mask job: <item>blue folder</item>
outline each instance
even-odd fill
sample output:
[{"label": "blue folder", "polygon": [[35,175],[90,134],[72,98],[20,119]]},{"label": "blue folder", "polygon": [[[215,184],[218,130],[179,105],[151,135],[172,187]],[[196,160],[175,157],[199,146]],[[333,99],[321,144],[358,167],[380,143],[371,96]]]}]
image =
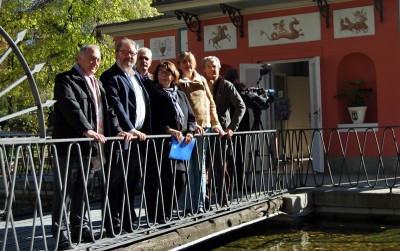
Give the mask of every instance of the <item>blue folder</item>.
[{"label": "blue folder", "polygon": [[194,137],[192,140],[189,144],[185,144],[184,140],[182,140],[179,144],[177,141],[174,136],[173,138],[172,136],[172,144],[171,149],[169,154],[169,158],[171,159],[184,160],[190,160],[191,154],[195,144],[196,139]]}]

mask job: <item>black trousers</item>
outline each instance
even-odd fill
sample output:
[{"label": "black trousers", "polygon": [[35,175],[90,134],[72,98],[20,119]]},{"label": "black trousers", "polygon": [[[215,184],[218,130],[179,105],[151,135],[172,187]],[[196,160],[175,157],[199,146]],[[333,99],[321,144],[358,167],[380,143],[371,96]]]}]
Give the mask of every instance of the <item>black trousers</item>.
[{"label": "black trousers", "polygon": [[[110,231],[111,227],[111,223],[115,227],[121,227],[125,230],[130,232],[133,230],[132,225],[137,219],[137,218],[134,208],[134,198],[136,190],[141,178],[140,159],[141,154],[138,150],[138,146],[137,142],[132,142],[130,150],[121,150],[117,147],[113,150],[112,157],[110,157],[111,165],[111,170],[106,169],[106,185],[109,181],[109,187],[107,195],[109,207],[105,203],[105,224],[106,230]],[[111,215],[111,221],[110,218],[110,213]]]},{"label": "black trousers", "polygon": [[[164,152],[159,152],[163,141],[155,141],[156,143],[155,147],[150,147],[148,154],[149,158],[148,159],[145,180],[145,188],[147,211],[148,218],[150,223],[161,222],[164,220],[164,216],[170,218],[171,218],[174,201],[179,199],[181,193],[187,181],[187,177],[185,163],[180,160],[172,160],[168,158],[169,148],[169,142],[164,142]],[[161,166],[159,167],[160,162],[161,162]]]},{"label": "black trousers", "polygon": [[[210,203],[211,198],[211,194],[214,186],[213,180],[215,179],[215,184],[217,192],[216,202],[222,205],[227,205],[228,197],[230,189],[230,185],[231,177],[228,171],[228,163],[231,158],[232,160],[232,151],[231,153],[232,142],[227,140],[226,137],[221,138],[213,137],[211,140],[211,148],[207,154],[207,175],[206,173],[207,181],[207,191],[206,200]],[[213,163],[211,163],[211,159],[213,159]],[[213,168],[211,168],[211,164],[213,164]],[[224,155],[226,159],[224,161]]]},{"label": "black trousers", "polygon": [[237,136],[236,137],[236,148],[232,151],[235,151],[236,155],[235,162],[234,164],[233,156],[227,156],[228,164],[228,171],[231,178],[231,182],[234,187],[234,190],[239,189],[237,190],[242,191],[243,187],[243,181],[245,177],[244,172],[244,168],[245,164],[244,161],[246,157],[247,152],[244,151],[246,146],[246,142],[247,140],[246,135],[239,135]]},{"label": "black trousers", "polygon": [[[53,192],[52,223],[53,231],[57,231],[58,227],[64,230],[68,221],[62,211],[63,205],[65,206],[67,216],[69,212],[69,222],[72,227],[79,227],[83,217],[83,226],[87,225],[88,221],[86,217],[86,209],[84,208],[85,194],[87,191],[87,187],[90,187],[93,179],[93,170],[92,166],[88,167],[89,156],[82,156],[83,167],[81,164],[80,159],[78,154],[71,153],[70,160],[65,154],[65,152],[59,151],[58,159],[59,169],[55,163],[53,170]],[[65,198],[63,198],[63,194],[62,187],[65,187]]]}]

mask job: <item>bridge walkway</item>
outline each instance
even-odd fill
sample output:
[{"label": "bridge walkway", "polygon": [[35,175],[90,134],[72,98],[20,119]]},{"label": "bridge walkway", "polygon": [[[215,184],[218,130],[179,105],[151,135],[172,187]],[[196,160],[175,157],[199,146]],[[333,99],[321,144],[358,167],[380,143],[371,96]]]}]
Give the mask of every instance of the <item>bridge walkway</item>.
[{"label": "bridge walkway", "polygon": [[[212,207],[204,213],[187,216],[180,209],[179,214],[175,209],[173,219],[163,224],[149,224],[143,207],[140,211],[140,198],[135,201],[135,209],[140,218],[140,223],[138,222],[135,230],[131,233],[124,233],[118,234],[114,237],[107,237],[104,228],[102,231],[102,216],[101,203],[95,202],[90,205],[90,216],[93,232],[98,238],[95,242],[83,243],[72,243],[73,250],[107,250],[119,248],[125,246],[136,247],[133,249],[143,249],[149,248],[157,250],[166,250],[190,243],[203,240],[224,232],[233,230],[257,221],[273,217],[279,214],[280,207],[282,206],[282,193],[274,196],[255,196],[246,201],[234,202],[228,206],[223,208]],[[1,214],[0,227],[0,236],[8,235],[4,250],[55,250],[56,246],[56,242],[51,233],[51,212],[48,210],[43,212],[43,217],[32,218],[32,214],[13,216],[13,219],[7,223],[6,214]],[[32,243],[32,233],[34,240]],[[1,246],[4,241],[0,241]],[[31,227],[35,225],[34,230]]]}]

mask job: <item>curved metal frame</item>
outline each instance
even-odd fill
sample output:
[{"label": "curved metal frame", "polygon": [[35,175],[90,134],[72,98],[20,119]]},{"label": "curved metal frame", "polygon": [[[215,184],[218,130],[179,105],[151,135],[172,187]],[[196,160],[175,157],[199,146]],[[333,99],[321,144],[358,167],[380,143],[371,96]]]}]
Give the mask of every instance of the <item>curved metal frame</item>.
[{"label": "curved metal frame", "polygon": [[222,9],[223,13],[224,14],[228,13],[229,16],[231,21],[234,25],[239,31],[240,33],[240,37],[244,37],[244,32],[243,17],[240,12],[240,9],[234,8],[234,7],[223,4],[220,4],[220,8]]},{"label": "curved metal frame", "polygon": [[201,41],[201,24],[199,19],[197,15],[192,14],[185,12],[177,10],[175,12],[178,20],[180,20],[183,18],[189,30],[193,32],[196,32],[197,36],[197,41]]},{"label": "curved metal frame", "polygon": [[330,27],[329,16],[329,5],[326,0],[313,0],[313,2],[317,2],[317,3],[321,16],[325,17],[326,24],[326,28],[328,28]]},{"label": "curved metal frame", "polygon": [[20,62],[29,82],[30,88],[34,98],[35,104],[37,108],[37,114],[39,129],[39,136],[40,138],[44,138],[46,137],[46,133],[45,122],[42,103],[41,102],[40,97],[35,80],[33,77],[32,73],[24,57],[21,52],[17,46],[5,30],[0,26],[0,33],[5,39],[10,47],[17,57]]}]

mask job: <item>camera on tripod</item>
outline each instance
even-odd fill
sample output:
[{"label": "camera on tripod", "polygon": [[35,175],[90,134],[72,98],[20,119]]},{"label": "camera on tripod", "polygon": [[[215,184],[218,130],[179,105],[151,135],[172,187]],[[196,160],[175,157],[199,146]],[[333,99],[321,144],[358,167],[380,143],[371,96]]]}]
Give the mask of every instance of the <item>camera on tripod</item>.
[{"label": "camera on tripod", "polygon": [[262,88],[259,84],[266,74],[270,81],[271,66],[268,64],[262,64],[260,71],[260,75],[258,80],[256,84],[257,87],[250,87],[240,91],[240,94],[247,107],[253,110],[254,118],[253,125],[251,130],[257,130],[264,129],[261,122],[261,118],[262,110],[265,110],[269,108],[270,104],[274,102],[275,89],[266,89]]},{"label": "camera on tripod", "polygon": [[252,109],[255,110],[264,110],[268,108],[269,108],[269,104],[274,102],[274,98],[275,90],[273,89],[269,89],[265,90],[264,88],[260,87],[249,87],[251,88],[247,88],[240,92],[241,95],[247,107]]},{"label": "camera on tripod", "polygon": [[265,90],[265,89],[259,86],[260,81],[262,80],[263,76],[270,74],[271,68],[272,67],[268,64],[263,64],[261,67],[260,71],[260,75],[258,80],[256,84],[258,86],[256,87],[251,87],[247,88],[240,92],[241,95],[247,107],[253,109],[253,111],[258,111],[265,110],[270,107],[268,105],[274,102],[274,98],[275,90],[273,89],[269,89]]},{"label": "camera on tripod", "polygon": [[266,65],[268,66],[262,65],[265,66],[261,69],[260,70],[260,76],[263,76],[269,73],[270,71],[270,66]]}]

